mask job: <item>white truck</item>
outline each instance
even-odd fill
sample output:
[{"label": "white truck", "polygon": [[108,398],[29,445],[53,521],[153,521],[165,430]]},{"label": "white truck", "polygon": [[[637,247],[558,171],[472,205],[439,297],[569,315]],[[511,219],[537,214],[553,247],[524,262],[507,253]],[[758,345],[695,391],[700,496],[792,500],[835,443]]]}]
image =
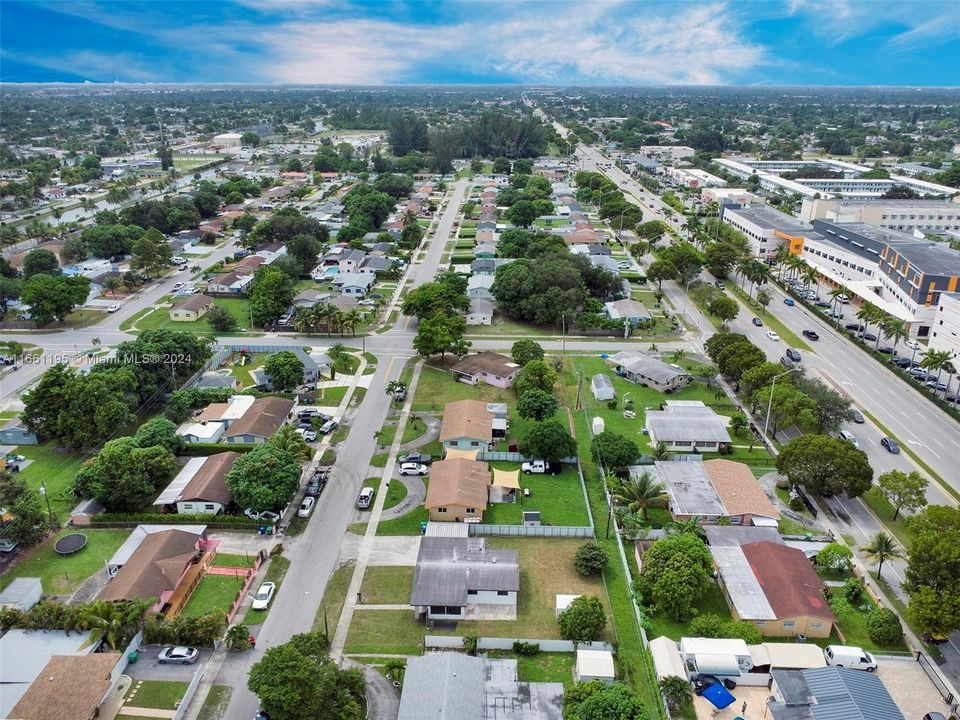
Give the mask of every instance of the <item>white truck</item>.
[{"label": "white truck", "polygon": [[521,470],[526,474],[555,474],[560,471],[557,465],[544,460],[533,460],[522,463]]}]

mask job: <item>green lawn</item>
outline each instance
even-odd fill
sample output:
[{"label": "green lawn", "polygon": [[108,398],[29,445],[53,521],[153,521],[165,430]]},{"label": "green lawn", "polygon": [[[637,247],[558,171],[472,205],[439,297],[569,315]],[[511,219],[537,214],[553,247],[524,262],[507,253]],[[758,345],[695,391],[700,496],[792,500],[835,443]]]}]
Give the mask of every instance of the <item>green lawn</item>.
[{"label": "green lawn", "polygon": [[195,617],[203,615],[215,610],[221,610],[227,613],[241,590],[244,578],[242,575],[237,576],[225,575],[205,575],[192,594],[181,614],[190,617]]},{"label": "green lawn", "polygon": [[130,533],[130,529],[110,529],[82,530],[88,539],[87,545],[79,552],[70,556],[60,556],[54,550],[54,540],[77,529],[62,531],[39,547],[28,557],[0,576],[0,590],[16,577],[39,577],[42,582],[44,593],[48,595],[68,595],[75,591],[85,579],[102,568],[107,560],[113,555]]},{"label": "green lawn", "polygon": [[[521,488],[530,488],[531,497],[523,497],[522,492],[518,493],[519,502],[490,504],[483,516],[484,523],[494,524],[515,525],[520,524],[523,510],[540,510],[543,524],[550,525],[585,526],[589,524],[589,520],[583,494],[575,466],[565,464],[563,471],[557,475],[521,474],[520,479]],[[518,469],[518,463],[502,462],[492,462],[491,467],[509,470]]]},{"label": "green lawn", "polygon": [[188,684],[184,682],[151,680],[141,681],[135,680],[129,689],[124,700],[124,704],[134,707],[151,708],[170,710],[174,710],[186,691]]},{"label": "green lawn", "polygon": [[[708,589],[696,607],[700,614],[707,613],[713,613],[726,620],[732,620],[730,612],[718,583],[711,583]],[[657,637],[663,635],[678,641],[682,636],[689,636],[689,622],[678,622],[668,618],[663,612],[651,617],[653,629],[649,637]]]},{"label": "green lawn", "polygon": [[251,370],[261,367],[265,363],[265,358],[255,354],[248,354],[246,362],[242,365],[240,364],[241,358],[240,354],[235,354],[233,364],[229,366],[232,373],[242,388],[254,387],[255,383],[251,374]]},{"label": "green lawn", "polygon": [[232,688],[225,685],[215,685],[211,687],[198,716],[198,720],[222,720],[226,712],[232,692]]},{"label": "green lawn", "polygon": [[31,489],[39,489],[41,481],[45,484],[54,514],[61,522],[65,522],[70,512],[77,502],[71,491],[72,481],[88,456],[58,448],[55,442],[50,441],[38,446],[19,446],[17,452],[33,461],[21,471],[20,476]]},{"label": "green lawn", "polygon": [[328,637],[332,637],[340,618],[348,589],[351,581],[355,566],[355,562],[351,560],[334,570],[327,583],[324,596],[317,611],[312,628],[313,631],[325,631],[325,617]]},{"label": "green lawn", "polygon": [[157,309],[145,316],[136,323],[137,330],[148,330],[161,328],[207,335],[230,335],[236,332],[250,329],[249,303],[247,299],[241,298],[216,298],[213,305],[225,307],[233,315],[237,322],[237,329],[222,333],[213,330],[205,318],[190,322],[171,321],[169,314],[169,308],[163,307]]},{"label": "green lawn", "polygon": [[496,314],[491,325],[470,326],[467,330],[467,335],[491,335],[512,337],[513,336],[551,336],[560,335],[560,331],[554,327],[534,325],[513,320],[502,315]]},{"label": "green lawn", "polygon": [[[376,534],[380,536],[399,535],[419,535],[421,522],[428,520],[429,516],[427,511],[423,506],[419,505],[400,517],[382,521],[377,526]],[[429,480],[424,476],[423,480],[428,486]],[[390,483],[391,487],[399,483],[395,481]]]},{"label": "green lawn", "polygon": [[[290,564],[290,560],[280,555],[275,555],[269,561],[263,582],[275,582],[278,592]],[[256,624],[261,623],[265,620],[273,601],[271,601],[271,605],[265,610],[256,610],[248,608],[241,622],[245,624]],[[251,586],[251,591],[255,593],[258,586]]]},{"label": "green lawn", "polygon": [[319,388],[316,397],[316,404],[322,406],[327,406],[336,407],[341,403],[349,386],[334,386],[336,387]]},{"label": "green lawn", "polygon": [[895,522],[893,518],[895,509],[886,496],[875,484],[861,497],[864,502],[902,544],[907,545],[911,538],[911,532],[909,526],[905,521],[905,517],[901,514]]},{"label": "green lawn", "polygon": [[575,659],[575,653],[551,652],[541,652],[531,656],[516,655],[507,651],[488,651],[488,657],[517,659],[518,679],[522,682],[558,682],[567,683],[572,682]]},{"label": "green lawn", "polygon": [[243,568],[252,567],[254,563],[254,558],[248,555],[244,555],[224,553],[217,553],[212,564],[219,567],[234,567]]},{"label": "green lawn", "polygon": [[363,610],[361,605],[353,614],[344,649],[344,654],[356,654],[360,653],[416,655],[422,654],[423,640],[427,627],[416,620],[412,610]]},{"label": "green lawn", "polygon": [[132,316],[121,322],[120,329],[126,331],[127,331],[134,327],[139,320],[151,312],[151,308],[147,307],[140,310]]},{"label": "green lawn", "polygon": [[867,630],[866,617],[867,613],[875,606],[866,593],[854,604],[849,603],[843,595],[842,588],[836,588],[829,604],[837,617],[839,627],[845,639],[845,644],[861,647],[871,652],[908,651],[902,640],[892,644],[878,644],[871,639]]},{"label": "green lawn", "polygon": [[408,493],[406,485],[402,482],[398,480],[392,480],[389,484],[383,508],[384,510],[392,508],[402,502],[406,497]]},{"label": "green lawn", "polygon": [[442,411],[446,403],[466,399],[476,399],[488,402],[513,402],[513,393],[508,389],[497,388],[486,384],[470,385],[455,381],[447,366],[442,369],[425,364],[422,369],[412,404],[412,411],[417,412],[431,411],[435,412]]},{"label": "green lawn", "polygon": [[360,592],[363,604],[405,604],[409,602],[413,580],[414,570],[413,566],[368,566],[364,574]]}]

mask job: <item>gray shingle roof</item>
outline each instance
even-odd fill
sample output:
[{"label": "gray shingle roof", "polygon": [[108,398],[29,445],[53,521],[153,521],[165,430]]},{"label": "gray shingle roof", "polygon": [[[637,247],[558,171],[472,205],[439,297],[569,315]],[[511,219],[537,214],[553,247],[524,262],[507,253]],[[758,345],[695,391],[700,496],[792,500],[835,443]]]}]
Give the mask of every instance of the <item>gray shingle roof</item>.
[{"label": "gray shingle roof", "polygon": [[619,352],[609,358],[609,361],[621,366],[627,371],[650,379],[660,383],[667,382],[678,376],[687,375],[686,371],[674,367],[657,359],[636,352]]},{"label": "gray shingle roof", "polygon": [[416,566],[410,604],[414,606],[443,605],[467,605],[467,590],[488,590],[519,591],[519,567],[518,552],[511,550],[499,550],[487,549],[485,540],[480,538],[423,537],[421,541]]},{"label": "gray shingle roof", "polygon": [[443,652],[427,654],[421,657],[411,657],[407,663],[399,711],[398,720],[484,720],[485,693],[483,659],[458,653]]}]

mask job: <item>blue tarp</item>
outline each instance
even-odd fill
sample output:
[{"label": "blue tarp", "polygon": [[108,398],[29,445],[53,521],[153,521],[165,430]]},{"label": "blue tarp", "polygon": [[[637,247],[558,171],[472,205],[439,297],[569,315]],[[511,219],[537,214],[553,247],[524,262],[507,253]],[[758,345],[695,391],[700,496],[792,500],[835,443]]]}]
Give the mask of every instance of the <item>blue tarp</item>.
[{"label": "blue tarp", "polygon": [[722,683],[716,683],[704,689],[702,696],[709,700],[717,709],[724,709],[735,701],[735,697],[724,687]]}]

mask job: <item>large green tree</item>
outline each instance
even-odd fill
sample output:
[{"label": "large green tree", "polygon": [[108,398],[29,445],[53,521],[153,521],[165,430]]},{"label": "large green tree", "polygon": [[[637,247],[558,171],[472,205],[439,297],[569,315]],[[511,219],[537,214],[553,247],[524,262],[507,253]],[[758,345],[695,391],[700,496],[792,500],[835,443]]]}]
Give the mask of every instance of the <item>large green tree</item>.
[{"label": "large green tree", "polygon": [[293,352],[287,350],[274,353],[268,357],[264,365],[264,369],[274,390],[283,391],[291,391],[302,382],[303,378],[304,365],[300,358]]},{"label": "large green tree", "polygon": [[149,228],[140,238],[134,241],[131,247],[131,266],[136,269],[145,271],[148,275],[153,275],[170,266],[172,262],[172,250],[165,238],[156,228]]},{"label": "large green tree", "polygon": [[544,360],[544,351],[541,345],[533,340],[523,339],[514,342],[511,348],[511,356],[514,362],[522,367],[533,360]]},{"label": "large green tree", "polygon": [[513,381],[513,389],[519,398],[532,390],[539,390],[545,393],[552,394],[558,376],[555,370],[542,360],[531,360],[518,372]]},{"label": "large green tree", "polygon": [[553,416],[559,407],[559,403],[554,395],[539,389],[531,389],[519,397],[517,403],[517,412],[522,418],[536,420],[544,420]]},{"label": "large green tree", "polygon": [[156,495],[161,486],[172,477],[177,467],[175,455],[162,446],[138,447],[134,438],[124,437],[107,442],[97,455],[86,463],[74,480],[74,493],[81,497],[91,496],[102,503],[110,512],[133,512],[144,509]]},{"label": "large green tree", "polygon": [[275,510],[283,508],[290,502],[299,484],[300,474],[300,464],[295,456],[268,443],[260,445],[237,459],[225,479],[227,485],[231,490],[238,507],[251,507],[254,511]]},{"label": "large green tree", "polygon": [[22,301],[30,307],[30,317],[42,327],[54,320],[61,321],[77,307],[85,303],[90,291],[90,280],[83,276],[54,276],[42,273],[31,277],[24,283],[21,294]]},{"label": "large green tree", "polygon": [[815,416],[816,404],[814,400],[800,390],[789,383],[779,383],[762,388],[754,393],[752,400],[755,406],[761,409],[769,408],[769,428],[773,438],[782,428],[794,425],[807,428],[816,424]]},{"label": "large green tree", "polygon": [[609,471],[619,471],[636,462],[640,454],[639,448],[633,440],[623,435],[607,430],[593,437],[591,441],[591,455],[595,463],[604,467]]},{"label": "large green tree", "polygon": [[859,497],[872,486],[873,472],[865,454],[847,442],[826,435],[804,435],[789,442],[782,450],[776,461],[777,470],[792,482],[802,484],[810,491],[819,495],[831,495],[844,492],[851,498]]},{"label": "large green tree", "polygon": [[254,325],[260,327],[273,323],[290,307],[295,293],[294,283],[290,276],[278,269],[267,266],[261,266],[256,272],[250,286],[249,303]]},{"label": "large green tree", "polygon": [[469,351],[470,343],[463,338],[467,328],[463,316],[438,312],[420,321],[413,345],[420,355],[427,357],[438,354],[442,357],[449,352],[459,357],[466,355]]},{"label": "large green tree", "polygon": [[22,274],[25,281],[37,274],[43,273],[49,275],[59,275],[61,271],[57,256],[51,251],[44,248],[36,248],[31,250],[24,256],[23,263]]},{"label": "large green tree", "polygon": [[606,624],[606,618],[603,605],[599,598],[592,596],[581,595],[571,602],[566,609],[558,616],[561,638],[568,640],[572,640],[576,642],[590,642],[598,638]]},{"label": "large green tree", "polygon": [[927,505],[926,490],[929,483],[918,471],[912,471],[908,473],[894,469],[879,476],[878,483],[880,490],[885,494],[895,510],[892,520],[896,521],[901,510],[914,511]]},{"label": "large green tree", "polygon": [[529,458],[541,459],[552,462],[558,462],[562,459],[575,456],[577,448],[575,441],[564,424],[557,420],[545,420],[531,423],[520,438],[518,444],[519,451],[525,456]]},{"label": "large green tree", "polygon": [[[588,682],[579,682],[566,688],[563,699],[563,720],[648,720],[648,715],[643,702],[629,686],[621,683],[609,684],[596,679]],[[684,685],[689,696],[689,684],[684,679]]]}]

